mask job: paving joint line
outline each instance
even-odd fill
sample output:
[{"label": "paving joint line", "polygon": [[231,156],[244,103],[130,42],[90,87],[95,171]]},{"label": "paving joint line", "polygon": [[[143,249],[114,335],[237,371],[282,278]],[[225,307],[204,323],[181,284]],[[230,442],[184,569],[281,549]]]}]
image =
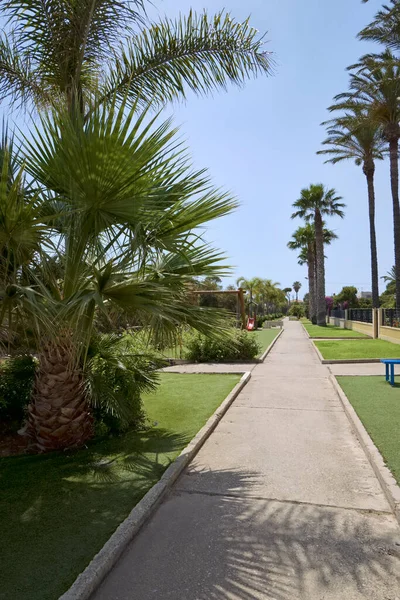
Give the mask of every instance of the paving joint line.
[{"label": "paving joint line", "polygon": [[298,411],[321,412],[344,412],[344,409],[339,404],[336,409],[321,409],[303,408],[285,407],[263,406],[250,406],[237,404],[231,407],[233,411],[238,408],[254,409],[267,410],[279,410]]},{"label": "paving joint line", "polygon": [[200,495],[214,497],[222,497],[246,500],[255,500],[271,502],[275,502],[283,504],[291,504],[303,506],[332,509],[351,511],[364,514],[389,515],[393,515],[392,510],[380,510],[364,508],[350,507],[338,505],[323,504],[304,501],[280,499],[279,498],[262,496],[228,493],[212,492],[197,490],[190,490],[176,487],[170,491],[170,495],[177,493],[181,494],[196,495]]}]

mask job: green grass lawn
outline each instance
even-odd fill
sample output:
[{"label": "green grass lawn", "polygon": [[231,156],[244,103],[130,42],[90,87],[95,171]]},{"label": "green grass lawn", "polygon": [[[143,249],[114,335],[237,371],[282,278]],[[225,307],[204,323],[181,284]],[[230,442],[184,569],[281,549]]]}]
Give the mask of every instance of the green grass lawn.
[{"label": "green grass lawn", "polygon": [[395,387],[390,386],[383,377],[368,376],[364,377],[337,377],[338,381],[368,432],[384,458],[397,481],[400,485],[400,386],[398,382]]},{"label": "green grass lawn", "polygon": [[338,338],[342,337],[345,338],[368,338],[368,336],[364,334],[351,330],[345,329],[335,326],[329,324],[325,327],[314,325],[308,321],[303,323],[304,327],[312,338],[315,337]]},{"label": "green grass lawn", "polygon": [[364,339],[366,340],[349,341],[345,340],[317,341],[314,342],[317,347],[320,351],[324,359],[328,360],[337,359],[364,359],[387,358],[400,358],[400,345],[382,340]]},{"label": "green grass lawn", "polygon": [[239,375],[195,375],[161,374],[161,384],[156,392],[143,398],[151,427],[147,432],[130,433],[118,438],[93,443],[85,450],[36,456],[25,456],[0,459],[0,513],[2,556],[0,563],[0,598],[6,600],[56,600],[73,582],[76,577],[86,566],[133,507],[159,478],[167,467],[200,429],[240,379]]},{"label": "green grass lawn", "polygon": [[268,329],[259,329],[250,334],[257,336],[257,341],[261,349],[257,357],[258,358],[260,357],[276,337],[279,333],[281,331],[279,327]]}]

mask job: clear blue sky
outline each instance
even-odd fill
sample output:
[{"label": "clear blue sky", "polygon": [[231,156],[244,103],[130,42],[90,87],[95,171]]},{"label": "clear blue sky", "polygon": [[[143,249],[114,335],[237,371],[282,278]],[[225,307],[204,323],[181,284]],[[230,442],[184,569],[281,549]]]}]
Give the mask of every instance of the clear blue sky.
[{"label": "clear blue sky", "polygon": [[[236,213],[213,224],[207,233],[207,238],[226,253],[235,271],[229,283],[241,276],[249,277],[257,276],[279,281],[284,288],[299,279],[303,285],[302,294],[307,290],[306,267],[298,266],[295,253],[288,250],[286,244],[299,223],[291,220],[292,204],[297,198],[302,187],[321,182],[336,189],[343,197],[347,205],[345,220],[333,219],[328,224],[340,237],[327,251],[327,294],[338,292],[342,286],[354,284],[361,290],[370,290],[370,263],[366,184],[361,170],[352,163],[334,166],[323,164],[323,157],[315,156],[326,133],[319,123],[330,117],[326,110],[334,95],[347,89],[348,75],[344,69],[367,51],[380,51],[379,45],[366,44],[356,40],[357,32],[370,21],[381,4],[380,0],[370,0],[367,5],[358,0],[183,0],[153,0],[154,6],[150,11],[152,18],[162,13],[172,17],[191,9],[213,13],[225,7],[236,18],[242,20],[250,14],[252,24],[261,32],[268,32],[266,49],[275,52],[276,76],[249,81],[243,90],[230,87],[228,93],[221,92],[207,98],[190,97],[186,103],[166,108],[168,114],[172,111],[191,150],[195,166],[208,167],[215,184],[231,191],[241,200],[241,207]],[[380,275],[385,274],[393,264],[392,210],[389,183],[389,166],[386,162],[378,165],[376,177],[377,231]],[[10,118],[22,125],[21,115],[11,114]]]},{"label": "clear blue sky", "polygon": [[[343,285],[354,284],[360,289],[370,290],[370,264],[366,185],[363,172],[352,163],[333,166],[323,164],[323,158],[315,154],[324,138],[324,130],[319,124],[329,117],[326,110],[334,95],[347,89],[348,75],[344,69],[367,51],[380,51],[379,46],[356,41],[357,32],[369,22],[382,3],[378,0],[363,5],[360,0],[308,1],[290,0],[154,0],[158,13],[172,16],[189,11],[190,6],[195,10],[207,9],[211,14],[224,7],[240,20],[251,14],[251,23],[262,32],[268,31],[266,48],[275,52],[277,64],[275,77],[252,80],[241,90],[233,88],[209,98],[192,98],[174,109],[175,117],[188,141],[196,166],[208,166],[215,183],[230,190],[239,197],[242,206],[235,214],[221,220],[210,228],[207,237],[227,253],[235,269],[234,278],[258,276],[279,281],[285,287],[300,279],[306,292],[306,267],[297,266],[296,254],[287,249],[286,244],[298,224],[290,219],[292,202],[297,198],[301,188],[318,181],[336,189],[343,197],[347,205],[345,220],[333,219],[328,223],[340,237],[327,251],[327,294],[338,292]],[[385,274],[393,264],[392,219],[388,161],[378,165],[376,177],[377,227],[380,275]]]}]

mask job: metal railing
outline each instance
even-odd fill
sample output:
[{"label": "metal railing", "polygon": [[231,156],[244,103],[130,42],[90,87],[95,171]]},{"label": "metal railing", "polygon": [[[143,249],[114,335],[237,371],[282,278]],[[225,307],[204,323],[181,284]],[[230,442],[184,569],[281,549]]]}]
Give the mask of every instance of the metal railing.
[{"label": "metal railing", "polygon": [[341,319],[345,319],[345,309],[335,308],[331,310],[330,316],[332,317]]},{"label": "metal railing", "polygon": [[400,310],[394,309],[383,309],[383,313],[382,324],[386,326],[398,328],[400,327]]},{"label": "metal railing", "polygon": [[348,309],[348,318],[349,320],[362,322],[369,323],[373,323],[373,310],[371,309]]}]

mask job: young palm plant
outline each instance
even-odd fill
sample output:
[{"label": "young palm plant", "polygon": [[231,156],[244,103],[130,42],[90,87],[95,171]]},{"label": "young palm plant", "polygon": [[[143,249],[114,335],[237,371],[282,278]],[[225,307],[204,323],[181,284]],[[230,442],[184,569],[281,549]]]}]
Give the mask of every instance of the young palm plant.
[{"label": "young palm plant", "polygon": [[[300,265],[307,264],[308,270],[309,298],[309,318],[315,325],[317,321],[316,316],[316,246],[315,229],[313,224],[309,223],[300,227],[293,233],[292,238],[287,245],[290,250],[301,250],[298,257]],[[332,231],[324,227],[323,229],[324,245],[330,245],[333,240],[337,239],[337,235]]]},{"label": "young palm plant", "polygon": [[86,115],[99,104],[113,100],[117,96],[125,102],[127,98],[136,104],[138,99],[145,105],[151,102],[158,104],[185,97],[188,90],[202,94],[227,86],[228,82],[241,85],[250,77],[271,72],[271,54],[264,51],[263,40],[251,26],[248,19],[240,24],[224,11],[210,17],[205,13],[198,15],[192,12],[174,21],[166,18],[157,23],[150,23],[145,12],[146,0],[61,0],[57,2],[44,2],[40,0],[7,0],[2,3],[3,15],[8,18],[10,30],[0,38],[0,99],[8,98],[18,104],[29,104],[41,108],[60,101],[68,106],[70,111]]},{"label": "young palm plant", "polygon": [[350,92],[338,95],[335,99],[337,103],[331,108],[335,110],[346,110],[356,102],[367,111],[374,123],[382,128],[384,139],[389,143],[390,169],[390,175],[393,210],[394,246],[396,274],[396,298],[398,306],[400,306],[400,214],[399,191],[399,171],[398,167],[400,130],[400,67],[398,59],[388,50],[380,55],[366,55],[355,65],[348,68],[352,70],[350,82]]},{"label": "young palm plant", "polygon": [[220,312],[193,305],[188,301],[187,292],[194,279],[201,276],[221,276],[227,273],[221,254],[206,244],[196,231],[198,227],[233,210],[236,206],[235,200],[212,187],[204,171],[194,171],[169,122],[158,123],[158,117],[151,118],[146,110],[139,115],[137,103],[130,108],[115,101],[91,112],[86,121],[65,111],[54,112],[50,117],[42,117],[30,140],[25,139],[24,146],[26,170],[41,192],[43,211],[47,216],[46,236],[54,245],[53,253],[43,253],[41,265],[56,259],[63,265],[63,278],[45,286],[43,276],[32,273],[34,284],[28,287],[19,286],[20,318],[31,324],[39,357],[39,365],[25,433],[41,451],[80,445],[92,435],[91,405],[93,394],[87,384],[88,353],[94,334],[97,315],[107,316],[116,311],[137,318],[147,317],[151,331],[172,331],[180,324],[187,324],[206,334],[223,332],[223,317]]},{"label": "young palm plant", "polygon": [[314,224],[315,232],[316,285],[316,294],[315,299],[317,324],[321,326],[326,325],[325,280],[324,232],[323,216],[334,216],[345,217],[342,209],[346,206],[340,202],[342,198],[336,194],[335,189],[325,189],[322,184],[313,184],[308,188],[303,189],[299,199],[293,203],[293,207],[297,210],[292,214],[292,218],[300,217]]},{"label": "young palm plant", "polygon": [[379,288],[378,265],[375,220],[375,189],[374,185],[375,161],[383,159],[386,146],[380,125],[373,121],[367,111],[355,103],[353,107],[341,116],[324,123],[327,127],[328,137],[322,144],[329,147],[316,153],[330,156],[326,162],[335,164],[345,160],[354,160],[357,166],[361,166],[367,182],[370,237],[371,267],[372,295],[372,304],[374,308],[379,308]]}]

